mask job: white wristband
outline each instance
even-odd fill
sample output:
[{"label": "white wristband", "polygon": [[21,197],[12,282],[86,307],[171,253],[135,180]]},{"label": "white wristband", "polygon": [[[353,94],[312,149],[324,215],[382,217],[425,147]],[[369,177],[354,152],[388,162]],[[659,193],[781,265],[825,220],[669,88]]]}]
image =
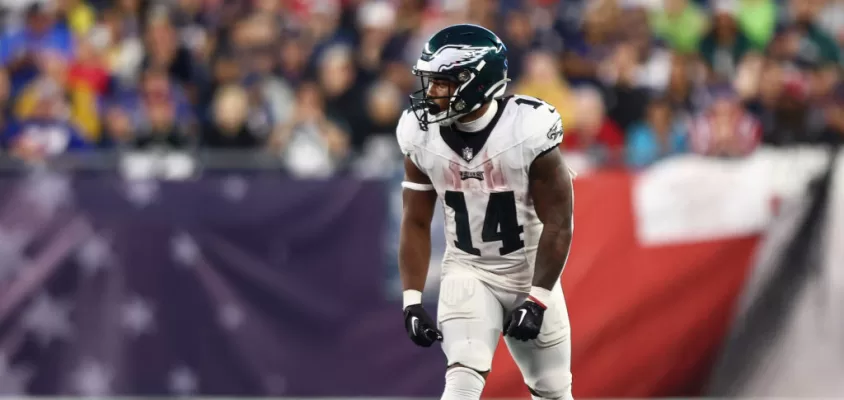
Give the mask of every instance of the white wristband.
[{"label": "white wristband", "polygon": [[529,300],[533,301],[538,304],[546,308],[549,306],[552,296],[551,290],[536,286],[532,286],[529,295]]},{"label": "white wristband", "polygon": [[418,290],[414,290],[405,290],[403,293],[403,309],[408,307],[412,305],[421,304],[422,296],[422,292]]},{"label": "white wristband", "polygon": [[423,184],[412,182],[407,181],[403,181],[401,184],[402,187],[408,189],[418,191],[430,191],[434,190],[434,186],[431,184]]}]

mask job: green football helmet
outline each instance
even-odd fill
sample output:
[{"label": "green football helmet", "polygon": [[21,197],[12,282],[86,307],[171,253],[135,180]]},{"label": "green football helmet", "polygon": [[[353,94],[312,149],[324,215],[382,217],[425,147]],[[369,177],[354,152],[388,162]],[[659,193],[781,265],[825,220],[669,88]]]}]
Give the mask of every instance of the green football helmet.
[{"label": "green football helmet", "polygon": [[[445,126],[450,125],[460,117],[476,110],[492,100],[504,95],[508,81],[507,74],[508,65],[506,47],[497,35],[484,27],[468,24],[460,24],[445,28],[433,35],[426,43],[421,56],[413,68],[413,73],[421,79],[422,88],[410,96],[411,108],[418,120],[421,129],[427,130],[429,124],[436,123]],[[439,97],[448,99],[448,108],[442,109],[427,92],[432,80],[443,80],[454,82],[456,89],[448,96]]]}]

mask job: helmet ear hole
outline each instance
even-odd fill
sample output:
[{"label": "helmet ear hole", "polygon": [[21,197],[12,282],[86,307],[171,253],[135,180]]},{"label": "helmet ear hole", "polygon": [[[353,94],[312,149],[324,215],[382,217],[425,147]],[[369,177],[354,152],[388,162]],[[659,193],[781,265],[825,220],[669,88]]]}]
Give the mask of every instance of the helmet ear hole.
[{"label": "helmet ear hole", "polygon": [[466,108],[466,104],[464,100],[460,99],[459,99],[452,104],[452,108],[456,111],[460,112],[464,110]]},{"label": "helmet ear hole", "polygon": [[471,75],[470,71],[466,70],[462,70],[458,75],[458,80],[461,82],[466,82],[470,80],[471,79]]}]

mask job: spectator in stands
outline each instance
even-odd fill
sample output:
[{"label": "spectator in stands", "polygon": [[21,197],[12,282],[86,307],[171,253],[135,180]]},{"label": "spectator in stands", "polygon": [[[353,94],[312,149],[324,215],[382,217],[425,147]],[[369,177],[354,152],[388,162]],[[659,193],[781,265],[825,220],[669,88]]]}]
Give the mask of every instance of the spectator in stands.
[{"label": "spectator in stands", "polygon": [[[775,31],[778,15],[776,0],[738,0],[736,3],[736,17],[741,31],[744,33],[754,49],[760,50],[764,50],[770,42]],[[729,1],[720,0],[719,3],[728,3],[723,5],[729,6]],[[717,7],[722,4],[716,4]]]},{"label": "spectator in stands", "polygon": [[766,58],[756,52],[745,56],[738,65],[732,81],[733,88],[736,90],[737,94],[748,107],[759,97],[762,81],[760,78],[765,68]]},{"label": "spectator in stands", "polygon": [[711,104],[691,122],[689,136],[690,149],[697,154],[720,157],[732,158],[746,156],[753,152],[758,147],[762,137],[762,129],[755,117],[743,108],[738,96],[729,85],[720,85],[710,89]]},{"label": "spectator in stands", "polygon": [[15,125],[8,129],[2,140],[4,147],[8,147],[15,156],[28,161],[37,161],[69,151],[91,148],[82,135],[69,120],[70,114],[70,106],[64,97],[63,90],[57,83],[49,80],[35,81],[31,87],[32,109],[21,117]]},{"label": "spectator in stands", "polygon": [[616,1],[610,0],[587,1],[582,30],[565,37],[565,51],[563,61],[563,74],[575,84],[584,83],[599,84],[599,71],[603,62],[609,58],[613,50],[613,46],[618,38],[617,29],[621,12]]},{"label": "spectator in stands", "polygon": [[668,85],[666,92],[667,97],[676,111],[685,115],[691,115],[696,113],[699,107],[698,90],[701,80],[695,62],[689,57],[674,53],[671,60],[671,66]]},{"label": "spectator in stands", "polygon": [[399,2],[396,14],[396,21],[393,35],[389,43],[385,46],[384,55],[383,74],[385,78],[398,86],[402,91],[407,93],[411,92],[414,85],[418,82],[413,75],[407,73],[408,65],[418,57],[418,49],[420,49],[427,37],[423,31],[423,27],[429,8],[428,4],[429,0],[407,0]]},{"label": "spectator in stands", "polygon": [[135,145],[140,148],[169,148],[182,149],[187,148],[195,142],[195,133],[192,126],[195,122],[186,104],[179,91],[175,89],[166,70],[158,69],[150,69],[144,73],[140,93],[129,101],[127,110],[131,110],[132,118],[136,127]]},{"label": "spectator in stands", "polygon": [[383,80],[369,87],[366,96],[366,121],[368,134],[364,137],[352,136],[351,145],[355,151],[366,154],[371,142],[384,140],[395,141],[395,128],[403,110],[403,97],[401,92],[393,83]]},{"label": "spectator in stands", "polygon": [[216,53],[210,62],[208,75],[204,81],[203,86],[199,89],[202,94],[198,100],[198,109],[210,112],[200,116],[206,121],[211,120],[210,110],[213,108],[212,101],[217,90],[222,87],[232,84],[239,84],[244,81],[246,77],[245,73],[240,67],[238,59],[233,50],[226,48],[220,48]]},{"label": "spectator in stands", "polygon": [[807,73],[789,66],[783,67],[774,65],[769,67],[764,76],[763,85],[760,96],[764,106],[760,107],[761,113],[759,113],[764,132],[764,141],[769,144],[778,145],[785,145],[804,144],[818,141],[823,129],[823,110],[819,107],[811,107],[808,102],[810,95],[809,81]]},{"label": "spectator in stands", "polygon": [[63,122],[73,126],[74,130],[85,140],[92,143],[98,141],[100,125],[98,111],[96,107],[97,101],[96,94],[89,86],[69,84],[68,66],[64,55],[49,50],[41,52],[38,58],[38,67],[41,73],[23,88],[18,95],[14,110],[17,119],[22,120],[29,119],[42,102],[45,91],[50,92],[55,91],[69,102],[66,116],[62,116]]},{"label": "spectator in stands", "polygon": [[249,95],[245,89],[236,85],[227,85],[217,91],[213,104],[213,122],[203,130],[202,143],[208,147],[217,149],[226,148],[238,149],[255,148],[261,145],[261,136],[252,130],[248,122],[248,118],[250,110],[250,102]]},{"label": "spectator in stands", "polygon": [[565,150],[582,151],[588,154],[594,164],[602,166],[617,166],[623,161],[624,139],[623,133],[616,123],[607,117],[603,101],[599,91],[590,87],[584,87],[576,90],[575,95],[575,108],[577,116],[575,124],[566,135],[561,145]]},{"label": "spectator in stands", "polygon": [[[534,27],[531,25],[530,16],[525,10],[518,8],[507,11],[504,17],[506,22],[503,29],[502,40],[507,44],[509,61],[508,70],[508,76],[512,79],[516,80],[520,79],[525,65],[531,63],[524,61],[534,44],[535,36]],[[559,66],[553,64],[555,71]]]},{"label": "spectator in stands", "polygon": [[575,125],[577,116],[574,104],[574,96],[568,84],[558,71],[555,58],[552,54],[542,51],[535,51],[526,56],[526,74],[515,84],[514,92],[539,98],[554,106],[561,115],[564,131]]},{"label": "spectator in stands", "polygon": [[664,0],[663,7],[658,7],[651,17],[651,25],[656,36],[668,43],[671,48],[682,54],[690,54],[696,51],[702,38],[707,30],[709,23],[706,13],[694,2],[687,0]]},{"label": "spectator in stands", "polygon": [[630,125],[642,119],[644,115],[649,93],[649,89],[641,85],[640,72],[645,72],[639,63],[640,59],[634,43],[628,41],[624,41],[616,47],[613,54],[604,64],[604,77],[609,95],[614,101],[609,111],[609,117],[623,130],[628,129]]},{"label": "spectator in stands", "polygon": [[11,75],[12,93],[16,95],[19,90],[38,75],[38,59],[43,52],[49,51],[57,54],[69,60],[73,55],[74,48],[73,37],[65,25],[57,23],[55,13],[40,3],[33,3],[26,12],[25,26],[0,35],[0,64],[5,64]]},{"label": "spectator in stands", "polygon": [[703,39],[700,45],[699,51],[708,68],[710,80],[726,81],[732,79],[736,73],[740,62],[743,58],[752,48],[752,44],[741,29],[736,17],[735,3],[728,3],[722,0],[718,2],[715,11],[714,20],[709,32]]},{"label": "spectator in stands", "polygon": [[135,139],[135,128],[132,123],[131,118],[128,112],[122,108],[117,106],[112,106],[104,112],[103,125],[103,134],[99,146],[106,149],[124,149],[131,148]]},{"label": "spectator in stands", "polygon": [[106,95],[110,88],[110,75],[102,53],[102,47],[98,46],[93,37],[89,35],[85,35],[77,40],[77,46],[74,60],[70,64],[67,79],[67,85],[71,88],[83,88],[90,91],[99,98]]},{"label": "spectator in stands", "polygon": [[[369,82],[360,79],[353,57],[353,53],[350,48],[344,45],[336,45],[326,50],[321,54],[318,70],[320,87],[324,96],[325,110],[334,119],[347,126],[353,136],[359,138],[366,137],[365,102],[360,101],[360,96],[366,92]],[[363,142],[359,139],[355,139],[359,143]]]},{"label": "spectator in stands", "polygon": [[765,126],[765,132],[769,130],[766,121],[766,115],[774,110],[784,90],[785,70],[781,63],[771,58],[765,58],[758,61],[752,58],[747,58],[742,62],[734,85],[749,111],[759,118]]},{"label": "spectator in stands", "polygon": [[160,10],[151,17],[145,30],[144,39],[145,57],[142,62],[142,69],[154,69],[166,71],[174,82],[181,85],[186,95],[192,100],[196,100],[196,82],[197,66],[190,52],[180,41],[173,26],[170,22],[169,17]]},{"label": "spectator in stands", "polygon": [[281,54],[278,69],[278,75],[292,85],[297,85],[303,80],[306,73],[308,60],[311,54],[311,50],[302,34],[297,32],[289,32],[283,44],[280,52]]},{"label": "spectator in stands", "polygon": [[356,60],[358,68],[363,80],[371,81],[379,76],[385,50],[395,27],[396,12],[391,3],[380,1],[365,1],[356,13],[357,19],[357,26],[360,33],[357,44],[360,50],[356,54]]},{"label": "spectator in stands", "polygon": [[664,98],[654,98],[648,105],[646,119],[631,127],[627,135],[626,154],[628,165],[637,168],[645,167],[659,160],[669,156],[683,153],[687,151],[687,143],[688,135],[686,131],[686,123],[674,115],[670,102]]},{"label": "spectator in stands", "polygon": [[297,177],[324,177],[329,176],[338,171],[347,160],[349,153],[349,134],[343,129],[343,125],[334,121],[326,114],[325,103],[318,84],[308,83],[300,86],[297,96],[297,102],[293,120],[289,123],[276,129],[270,141],[270,147],[281,155],[288,170]]},{"label": "spectator in stands", "polygon": [[247,123],[254,134],[264,137],[268,136],[275,125],[286,122],[290,117],[293,110],[294,96],[293,90],[287,82],[274,74],[277,64],[278,45],[275,43],[279,34],[278,28],[275,24],[276,20],[270,15],[254,13],[235,25],[230,46],[237,59],[233,61],[236,77],[235,81],[246,88],[249,101],[247,112]]},{"label": "spectator in stands", "polygon": [[819,27],[824,31],[829,33],[837,42],[839,48],[844,47],[844,1],[838,0],[826,1],[826,6],[819,14],[817,22]]},{"label": "spectator in stands", "polygon": [[367,114],[370,133],[362,144],[352,143],[352,147],[357,153],[357,160],[353,166],[354,172],[364,177],[386,177],[391,176],[402,161],[403,155],[397,147],[395,136],[395,129],[402,112],[402,93],[396,85],[386,80],[382,80],[370,87],[366,97],[367,101]]},{"label": "spectator in stands", "polygon": [[129,87],[135,84],[140,74],[140,67],[144,57],[143,43],[140,37],[133,34],[133,25],[124,23],[130,20],[122,14],[118,8],[111,8],[103,12],[100,23],[91,30],[91,40],[99,47],[103,48],[104,60],[107,69],[118,85],[125,87]]},{"label": "spectator in stands", "polygon": [[[248,95],[247,124],[254,134],[262,138],[268,137],[276,125],[283,123],[292,117],[294,98],[284,83],[273,77],[268,76],[262,79],[260,75],[255,74],[247,78],[241,85]],[[285,87],[283,91],[272,93],[271,89]]]},{"label": "spectator in stands", "polygon": [[174,6],[170,9],[170,21],[184,45],[197,60],[206,62],[210,60],[211,54],[217,41],[213,34],[213,29],[216,24],[214,13],[217,8],[212,4],[198,0],[177,0],[170,3]]},{"label": "spectator in stands", "polygon": [[96,21],[96,16],[94,8],[82,0],[57,0],[55,5],[57,9],[58,14],[64,16],[67,24],[73,34],[78,38],[86,36],[93,27]]},{"label": "spectator in stands", "polygon": [[[624,39],[622,44],[630,54],[635,67],[631,67],[633,76],[631,83],[633,87],[660,92],[665,90],[668,83],[672,57],[670,51],[654,38],[650,30],[647,10],[640,0],[631,0],[624,8],[624,17],[621,21],[620,32]],[[610,77],[617,76],[617,72],[613,72],[610,68]]]},{"label": "spectator in stands", "polygon": [[776,40],[778,45],[775,49],[777,56],[786,61],[803,65],[823,65],[829,63],[841,63],[840,49],[834,39],[817,24],[819,14],[822,10],[823,2],[799,0],[789,0],[788,4],[791,18],[790,24],[782,26]]},{"label": "spectator in stands", "polygon": [[159,99],[160,101],[150,99],[146,105],[148,123],[143,126],[139,131],[135,141],[135,146],[140,149],[188,149],[191,145],[194,139],[189,132],[186,132],[182,125],[177,121],[175,111],[170,102],[165,99]]}]

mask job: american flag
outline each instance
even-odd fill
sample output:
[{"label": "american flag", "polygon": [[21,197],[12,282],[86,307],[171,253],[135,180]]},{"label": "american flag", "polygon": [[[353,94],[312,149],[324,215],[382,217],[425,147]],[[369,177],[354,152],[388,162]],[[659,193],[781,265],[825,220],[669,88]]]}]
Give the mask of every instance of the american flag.
[{"label": "american flag", "polygon": [[[21,176],[0,176],[0,396],[53,395],[94,396],[133,395],[179,396],[202,395],[265,396],[434,395],[441,382],[441,354],[416,350],[406,339],[401,322],[400,306],[388,300],[381,237],[386,224],[386,197],[379,182],[344,180],[306,183],[285,180],[277,174],[219,174],[185,182],[127,181],[112,173],[73,176],[44,170]],[[385,380],[384,376],[403,376],[414,378]],[[391,349],[389,358],[381,355],[386,347]]]}]

